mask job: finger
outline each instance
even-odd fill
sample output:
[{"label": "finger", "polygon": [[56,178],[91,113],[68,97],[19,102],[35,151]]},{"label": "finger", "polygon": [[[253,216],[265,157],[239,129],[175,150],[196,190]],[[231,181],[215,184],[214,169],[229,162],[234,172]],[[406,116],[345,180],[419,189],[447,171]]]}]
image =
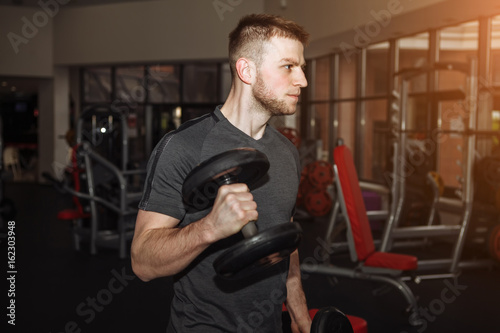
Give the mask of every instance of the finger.
[{"label": "finger", "polygon": [[248,192],[250,191],[248,187],[245,183],[234,183],[236,184],[225,185],[221,186],[219,190],[221,190],[226,193],[229,192]]},{"label": "finger", "polygon": [[228,205],[230,206],[235,205],[239,205],[239,203],[246,202],[253,202],[253,196],[251,193],[247,192],[230,192],[224,195],[223,193],[220,197],[220,199]]},{"label": "finger", "polygon": [[257,205],[255,201],[251,200],[247,201],[240,201],[239,207],[243,210],[246,211],[257,210]]},{"label": "finger", "polygon": [[250,211],[246,211],[246,215],[247,223],[251,221],[257,221],[258,219],[258,211],[256,210],[248,210]]}]

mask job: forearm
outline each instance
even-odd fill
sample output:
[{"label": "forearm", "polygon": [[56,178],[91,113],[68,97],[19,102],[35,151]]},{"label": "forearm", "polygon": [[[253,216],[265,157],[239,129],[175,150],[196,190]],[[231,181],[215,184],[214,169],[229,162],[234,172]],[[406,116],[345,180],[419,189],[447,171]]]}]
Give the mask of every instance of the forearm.
[{"label": "forearm", "polygon": [[204,227],[202,220],[192,223],[183,228],[157,228],[148,230],[133,241],[131,252],[132,265],[135,273],[144,281],[148,281],[160,277],[173,275],[181,271],[185,268],[202,252],[211,244],[209,232]]},{"label": "forearm", "polygon": [[301,278],[299,258],[298,252],[296,249],[290,256],[290,265],[289,272],[286,284],[287,286],[287,294],[286,305],[292,320],[292,326],[296,325],[300,332],[309,332],[311,324],[311,319],[309,315],[306,298],[303,290]]}]

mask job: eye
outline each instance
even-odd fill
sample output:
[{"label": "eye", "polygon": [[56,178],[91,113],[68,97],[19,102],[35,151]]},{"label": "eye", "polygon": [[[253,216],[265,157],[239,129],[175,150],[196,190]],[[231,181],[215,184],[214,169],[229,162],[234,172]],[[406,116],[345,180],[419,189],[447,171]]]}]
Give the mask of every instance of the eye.
[{"label": "eye", "polygon": [[293,65],[285,65],[284,68],[288,70],[292,69]]}]

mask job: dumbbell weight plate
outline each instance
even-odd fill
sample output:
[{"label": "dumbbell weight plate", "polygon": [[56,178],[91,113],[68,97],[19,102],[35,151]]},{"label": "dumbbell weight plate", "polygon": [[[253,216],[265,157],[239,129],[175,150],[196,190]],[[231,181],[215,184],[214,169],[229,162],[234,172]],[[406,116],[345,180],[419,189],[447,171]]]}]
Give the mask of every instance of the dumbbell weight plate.
[{"label": "dumbbell weight plate", "polygon": [[223,185],[225,179],[230,178],[235,180],[232,182],[245,183],[251,189],[254,184],[266,174],[269,168],[269,162],[265,154],[253,148],[238,148],[221,153],[210,158],[198,165],[189,173],[184,182],[182,190],[183,199],[188,204],[200,210],[211,206],[217,194],[219,187]]},{"label": "dumbbell weight plate", "polygon": [[333,204],[332,200],[330,196],[325,189],[312,189],[305,197],[304,202],[306,210],[313,216],[317,217],[326,215],[331,209]]},{"label": "dumbbell weight plate", "polygon": [[302,230],[299,224],[294,222],[287,222],[266,230],[260,231],[255,235],[239,242],[227,250],[215,260],[213,265],[218,275],[225,278],[232,279],[239,279],[261,271],[281,261],[292,253],[298,246],[302,237]]},{"label": "dumbbell weight plate", "polygon": [[333,184],[334,177],[333,168],[331,164],[325,161],[320,160],[310,163],[307,167],[307,174],[309,178],[310,183],[316,188],[323,189],[327,187],[328,185]]},{"label": "dumbbell weight plate", "polygon": [[314,317],[313,320],[310,332],[313,333],[353,333],[353,329],[351,324],[349,320],[346,315],[339,310],[332,306],[330,306],[319,310]]}]

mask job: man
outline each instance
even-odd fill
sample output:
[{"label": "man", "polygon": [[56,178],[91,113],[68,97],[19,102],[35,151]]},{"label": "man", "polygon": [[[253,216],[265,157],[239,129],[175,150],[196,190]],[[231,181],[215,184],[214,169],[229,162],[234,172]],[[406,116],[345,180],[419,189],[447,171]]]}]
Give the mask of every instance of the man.
[{"label": "man", "polygon": [[[226,102],[212,113],[188,122],[162,139],[153,152],[148,165],[148,174],[137,220],[131,253],[133,270],[144,282],[158,277],[174,275],[174,295],[167,332],[281,332],[281,308],[284,301],[292,318],[292,331],[309,333],[311,324],[301,283],[298,252],[261,274],[239,281],[226,281],[217,277],[212,265],[215,258],[235,242],[241,228],[250,221],[256,220],[260,230],[291,221],[300,177],[300,170],[297,149],[267,122],[273,115],[289,115],[295,112],[301,88],[308,85],[303,70],[305,63],[303,51],[309,35],[297,24],[279,17],[264,14],[244,16],[229,37],[229,57],[232,76],[232,86]],[[266,183],[250,192],[246,184],[233,184],[220,187],[213,206],[198,212],[189,211],[182,201],[181,192],[184,179],[196,165],[219,153],[239,147],[252,147],[265,153],[271,162]]]}]

